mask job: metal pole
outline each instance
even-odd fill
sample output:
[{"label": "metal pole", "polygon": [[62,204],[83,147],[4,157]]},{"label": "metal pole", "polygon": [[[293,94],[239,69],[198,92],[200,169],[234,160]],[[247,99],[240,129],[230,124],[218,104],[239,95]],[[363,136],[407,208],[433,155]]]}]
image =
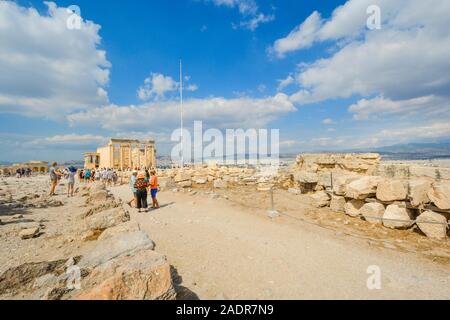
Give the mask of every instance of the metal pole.
[{"label": "metal pole", "polygon": [[183,87],[182,68],[182,61],[180,58],[180,101],[181,125],[181,166],[183,169],[184,165],[184,154],[183,127]]}]

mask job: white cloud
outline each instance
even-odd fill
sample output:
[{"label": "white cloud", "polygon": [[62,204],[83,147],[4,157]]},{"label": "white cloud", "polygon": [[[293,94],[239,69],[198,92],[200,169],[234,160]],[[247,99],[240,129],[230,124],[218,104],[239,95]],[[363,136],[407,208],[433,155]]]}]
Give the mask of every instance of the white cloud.
[{"label": "white cloud", "polygon": [[295,82],[295,80],[291,73],[289,74],[287,78],[280,80],[278,80],[279,84],[277,90],[280,91],[281,91]]},{"label": "white cloud", "polygon": [[242,28],[247,29],[254,31],[258,28],[260,24],[267,23],[272,21],[276,19],[274,15],[266,15],[262,13],[260,13],[255,16],[249,20],[240,22],[240,25]]},{"label": "white cloud", "polygon": [[311,47],[317,36],[317,32],[321,25],[321,17],[318,12],[314,12],[301,24],[293,30],[284,38],[276,40],[274,44],[272,49],[276,54],[280,58],[284,57],[286,53],[302,49]]},{"label": "white cloud", "polygon": [[332,125],[336,123],[330,118],[326,118],[328,119],[324,119],[322,122],[322,124],[327,125]]},{"label": "white cloud", "polygon": [[[180,84],[171,77],[158,73],[151,73],[150,77],[146,78],[144,81],[144,85],[138,88],[137,93],[140,100],[145,101],[151,100],[156,101],[163,100],[167,98],[166,94],[179,90]],[[183,86],[184,90],[193,92],[198,90],[198,86],[195,84],[188,84]],[[185,80],[189,82],[190,77],[186,75]]]},{"label": "white cloud", "polygon": [[272,14],[265,14],[260,12],[257,2],[254,0],[204,0],[207,2],[211,2],[217,6],[224,6],[230,8],[238,8],[240,14],[243,16],[244,20],[237,24],[231,24],[235,29],[239,27],[253,31],[257,29],[261,23],[262,24],[267,23],[275,20],[275,16]]},{"label": "white cloud", "polygon": [[[308,64],[300,63],[294,76],[298,88],[297,92],[290,96],[291,101],[302,105],[340,98],[355,98],[360,99],[347,109],[353,116],[354,120],[381,119],[391,119],[390,124],[397,120],[397,128],[407,125],[412,128],[427,128],[436,132],[441,130],[440,138],[446,138],[447,131],[443,125],[429,125],[443,120],[450,121],[450,33],[448,26],[448,14],[450,10],[450,2],[445,0],[433,0],[429,1],[411,0],[390,1],[386,0],[349,0],[343,5],[335,9],[330,19],[323,19],[319,13],[315,12],[287,36],[276,41],[272,48],[280,58],[289,52],[306,49],[319,42],[329,41],[331,49],[327,53],[328,57],[321,58]],[[381,30],[369,30],[366,25],[368,16],[366,12],[367,6],[376,4],[381,8],[382,23]],[[388,142],[387,138],[372,135],[365,140],[374,143]],[[372,123],[373,127],[383,130],[382,123]],[[410,134],[409,139],[416,138]],[[406,127],[402,132],[407,132]]]},{"label": "white cloud", "polygon": [[426,96],[405,100],[397,100],[395,101],[381,97],[377,97],[372,99],[362,99],[349,107],[349,112],[354,114],[353,118],[356,120],[368,120],[369,118],[384,115],[420,115],[422,118],[427,117],[447,117],[450,112],[450,104],[447,98],[432,96]]},{"label": "white cloud", "polygon": [[[425,4],[420,0],[404,1],[375,1],[380,5],[383,18],[382,30],[368,31],[365,24],[367,4],[374,2],[366,0],[359,1],[351,0],[335,10],[331,19],[325,23],[319,23],[319,16],[316,12],[304,22],[314,20],[312,31],[307,33],[311,38],[304,42],[310,44],[315,41],[347,39],[344,46],[329,58],[318,60],[308,65],[302,65],[296,76],[297,81],[301,88],[297,94],[292,97],[295,102],[308,103],[337,98],[346,98],[355,95],[367,96],[381,95],[389,99],[398,100],[410,99],[431,95],[449,95],[450,85],[450,60],[447,55],[450,50],[450,34],[446,20],[450,11],[450,2],[442,0],[434,0]],[[297,50],[305,47],[296,45],[284,45],[285,49]],[[289,37],[279,40],[275,43],[289,42]],[[425,55],[424,48],[429,48]],[[287,52],[282,50],[278,54]]]},{"label": "white cloud", "polygon": [[161,74],[157,73],[152,73],[149,77],[144,80],[144,85],[138,89],[138,96],[141,100],[146,101],[152,99],[156,100],[160,100],[165,98],[166,93],[176,91],[178,87],[178,83],[169,76],[165,76]]},{"label": "white cloud", "polygon": [[391,139],[395,139],[396,142],[403,141],[411,141],[411,138],[415,140],[424,139],[432,139],[445,137],[446,138],[450,137],[450,122],[436,122],[428,124],[419,126],[409,126],[404,128],[396,129],[390,129],[382,130],[377,136],[378,138]]},{"label": "white cloud", "polygon": [[258,8],[257,4],[255,0],[211,0],[215,5],[220,6],[225,6],[230,8],[234,8],[236,7],[238,8],[240,13],[246,15],[254,15],[258,12]]},{"label": "white cloud", "polygon": [[[280,93],[275,96],[261,99],[244,98],[228,99],[217,97],[202,99],[191,99],[184,102],[184,118],[187,126],[197,120],[204,121],[205,126],[221,128],[254,128],[263,127],[281,115],[297,111],[287,95]],[[111,105],[69,115],[68,119],[72,126],[92,125],[96,126],[100,124],[102,128],[115,131],[122,130],[141,131],[145,130],[160,131],[169,131],[179,126],[180,109],[178,101],[166,101],[157,103],[149,103],[137,106],[123,106]]]},{"label": "white cloud", "polygon": [[48,15],[41,15],[35,8],[24,8],[12,1],[0,1],[0,112],[20,113],[29,116],[40,116],[54,118],[59,118],[68,112],[97,106],[108,102],[107,92],[104,88],[109,80],[109,72],[110,64],[107,60],[105,51],[97,49],[101,41],[99,34],[100,26],[88,21],[82,21],[80,30],[68,30],[66,23],[70,15],[65,8],[57,7],[53,2],[46,2],[48,9]]},{"label": "white cloud", "polygon": [[36,139],[32,142],[35,144],[45,144],[49,145],[64,144],[73,144],[77,145],[84,144],[95,144],[105,142],[107,141],[107,138],[97,135],[87,134],[83,135],[77,134],[67,134],[63,135],[57,135],[49,137]]}]

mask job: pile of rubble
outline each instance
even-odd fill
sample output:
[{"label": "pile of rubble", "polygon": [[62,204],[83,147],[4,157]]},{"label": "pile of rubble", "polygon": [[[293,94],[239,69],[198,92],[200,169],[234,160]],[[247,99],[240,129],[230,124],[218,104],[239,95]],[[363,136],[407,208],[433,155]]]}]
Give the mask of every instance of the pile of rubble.
[{"label": "pile of rubble", "polygon": [[448,221],[450,217],[450,180],[437,180],[426,177],[414,177],[407,179],[399,179],[376,175],[380,158],[378,154],[361,154],[331,155],[311,155],[299,156],[293,172],[294,185],[303,193],[311,193],[312,203],[317,207],[329,207],[336,212],[342,212],[353,217],[359,217],[371,223],[381,224],[387,228],[402,229],[407,229],[417,226],[426,236],[438,239],[446,239],[448,230]]},{"label": "pile of rubble", "polygon": [[202,188],[224,189],[238,186],[253,186],[262,191],[267,190],[274,186],[277,183],[273,176],[262,171],[258,171],[254,168],[242,167],[220,166],[215,164],[203,165],[199,165],[181,169],[178,168],[165,170],[160,173],[159,183],[161,189],[170,189]]}]

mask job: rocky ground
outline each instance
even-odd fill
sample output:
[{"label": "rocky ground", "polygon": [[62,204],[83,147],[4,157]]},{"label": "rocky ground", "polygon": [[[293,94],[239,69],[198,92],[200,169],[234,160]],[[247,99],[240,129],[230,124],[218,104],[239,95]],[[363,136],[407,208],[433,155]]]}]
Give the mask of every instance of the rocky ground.
[{"label": "rocky ground", "polygon": [[0,266],[0,299],[173,299],[177,296],[173,286],[170,266],[164,256],[154,251],[155,243],[131,221],[127,209],[99,184],[80,186],[72,199],[64,195],[65,187],[62,183],[59,188],[60,195],[53,197],[47,197],[49,184],[47,175],[30,178],[1,178],[0,183],[0,239],[1,243]]},{"label": "rocky ground", "polygon": [[[48,177],[37,177],[29,179],[1,178],[0,183],[0,241],[0,299],[287,299],[342,299],[401,298],[450,299],[450,247],[448,242],[425,237],[417,231],[391,229],[334,211],[330,208],[317,208],[309,195],[296,194],[283,190],[274,190],[275,209],[281,213],[280,217],[268,218],[267,213],[271,206],[269,192],[263,188],[240,186],[229,188],[205,184],[182,188],[166,188],[159,196],[162,208],[148,213],[138,213],[126,204],[131,196],[127,185],[114,187],[107,191],[98,185],[80,186],[74,198],[68,198],[62,194],[51,198],[47,198]],[[372,265],[381,269],[382,290],[367,289],[368,269]],[[63,192],[65,186],[60,186],[59,193]]]}]

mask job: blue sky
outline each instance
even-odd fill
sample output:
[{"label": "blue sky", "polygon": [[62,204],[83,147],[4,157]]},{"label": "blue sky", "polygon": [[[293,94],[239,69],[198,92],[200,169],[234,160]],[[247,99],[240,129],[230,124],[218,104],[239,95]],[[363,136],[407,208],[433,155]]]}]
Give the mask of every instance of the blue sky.
[{"label": "blue sky", "polygon": [[[169,135],[177,125],[178,59],[183,58],[185,79],[186,121],[188,126],[195,120],[202,120],[206,127],[229,128],[280,128],[282,152],[366,148],[410,142],[436,142],[450,139],[450,61],[450,33],[447,22],[450,9],[449,1],[433,0],[427,6],[418,1],[354,1],[187,0],[183,1],[71,1],[46,2],[38,1],[0,1],[0,8],[0,79],[0,161],[51,160],[81,159],[83,151],[94,150],[109,137],[155,138],[161,153],[170,153]],[[64,8],[78,5],[83,20],[80,29],[70,30],[65,24],[70,15]],[[367,8],[374,3],[380,10],[380,29],[370,30],[367,26]]]}]

